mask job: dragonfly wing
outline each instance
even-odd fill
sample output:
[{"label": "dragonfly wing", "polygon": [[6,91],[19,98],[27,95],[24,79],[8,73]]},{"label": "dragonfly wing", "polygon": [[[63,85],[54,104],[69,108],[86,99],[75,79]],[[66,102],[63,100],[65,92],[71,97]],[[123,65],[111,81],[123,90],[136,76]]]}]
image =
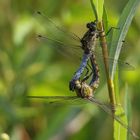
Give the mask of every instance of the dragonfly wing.
[{"label": "dragonfly wing", "polygon": [[77,57],[78,60],[83,54],[83,50],[82,52],[81,46],[77,46],[72,44],[66,44],[58,40],[55,40],[42,35],[38,35],[37,38],[39,41],[43,41],[47,47],[51,47],[58,51],[59,53],[66,57],[70,58]]},{"label": "dragonfly wing", "polygon": [[[116,49],[116,45],[118,44],[118,41],[114,41],[116,40],[109,42],[110,41],[102,42],[98,39],[96,43],[96,47],[97,46],[101,48],[101,46],[103,46],[107,44],[108,47],[108,51],[109,50],[112,48]],[[119,42],[122,43],[121,50],[122,52],[127,53],[125,52],[132,49],[132,46],[128,43],[127,42],[127,41],[122,40],[120,41]]]},{"label": "dragonfly wing", "polygon": [[44,14],[38,11],[34,13],[34,18],[38,28],[39,32],[37,30],[37,39],[44,42],[45,40],[45,44],[49,47],[51,47],[55,49],[61,54],[67,58],[71,60],[77,60],[79,62],[80,59],[83,54],[81,47],[80,38],[76,35],[75,34],[70,32],[55,24],[55,22],[54,22]]},{"label": "dragonfly wing", "polygon": [[39,12],[41,11],[36,11],[34,14],[35,21],[37,21],[37,23],[40,23],[42,28],[39,28],[43,30],[42,32],[44,33],[47,32],[49,33],[47,34],[51,36],[49,37],[58,38],[56,39],[61,38],[65,38],[65,42],[68,42],[68,40],[72,42],[78,43],[80,42],[80,38],[75,34],[71,32],[70,32],[67,30],[57,25],[56,23],[43,13]]},{"label": "dragonfly wing", "polygon": [[118,60],[111,57],[105,58],[103,56],[101,48],[99,49],[98,47],[94,52],[93,50],[94,55],[95,53],[96,59],[99,65],[103,65],[103,58],[106,59],[106,60],[108,63],[110,67],[115,63],[117,64],[120,70],[124,70],[129,71],[135,70],[135,67],[128,62],[121,59],[118,59]]},{"label": "dragonfly wing", "polygon": [[31,99],[42,100],[40,101],[45,101],[45,103],[52,104],[59,104],[62,105],[60,104],[64,105],[62,104],[71,105],[81,105],[87,103],[88,103],[88,102],[76,96],[27,96],[27,98]]},{"label": "dragonfly wing", "polygon": [[105,104],[94,98],[91,98],[87,100],[89,100],[89,101],[95,104],[100,108],[107,113],[119,123],[120,123],[122,127],[126,128],[127,130],[133,137],[138,138],[139,138],[133,130],[126,124],[124,124],[120,117],[121,116],[125,114],[121,114],[118,116],[114,115],[112,112],[111,108],[109,107]]},{"label": "dragonfly wing", "polygon": [[[129,51],[133,48],[129,46],[128,43],[122,40],[121,43],[122,41],[122,45],[120,54],[120,58],[118,60],[111,57],[106,58],[110,66],[111,67],[115,62],[119,67],[119,69],[124,70],[135,70],[135,67],[129,63],[125,61],[124,62],[124,57],[125,57],[129,49]],[[108,52],[110,49],[116,49],[116,43],[117,45],[118,41],[107,42],[103,42],[101,43],[99,39],[97,42],[96,48],[93,53],[96,55],[100,65],[100,62],[102,65],[101,61],[103,60],[102,47],[100,47],[107,43],[108,48]]]},{"label": "dragonfly wing", "polygon": [[110,58],[109,57],[108,62],[110,65],[111,68],[115,62],[115,64],[117,64],[120,70],[132,71],[135,70],[135,67],[128,62],[126,61],[120,60],[122,59],[117,60]]},{"label": "dragonfly wing", "polygon": [[[114,116],[114,114],[112,112],[111,108],[110,108],[105,104],[94,98],[85,99],[77,97],[78,96],[27,96],[27,98],[33,99],[37,99],[46,100],[44,101],[50,104],[69,104],[69,103],[73,105],[74,105],[75,101],[77,103],[79,101],[83,103],[89,103],[86,101],[89,101],[95,104],[96,105],[111,116],[113,118],[125,128],[126,128],[129,133],[136,138],[139,138],[132,129],[127,126],[129,125],[124,124],[120,117],[118,116]],[[87,102],[84,102],[85,101]]]}]

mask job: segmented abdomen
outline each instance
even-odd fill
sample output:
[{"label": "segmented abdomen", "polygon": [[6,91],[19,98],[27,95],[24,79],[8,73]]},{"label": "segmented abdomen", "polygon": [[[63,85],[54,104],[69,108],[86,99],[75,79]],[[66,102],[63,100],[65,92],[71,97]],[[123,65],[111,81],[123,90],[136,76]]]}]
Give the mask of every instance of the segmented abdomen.
[{"label": "segmented abdomen", "polygon": [[98,88],[100,80],[99,82],[99,78],[100,76],[99,72],[99,68],[97,64],[95,54],[92,54],[92,56],[90,58],[92,68],[93,74],[92,79],[89,85],[92,87],[93,91]]}]

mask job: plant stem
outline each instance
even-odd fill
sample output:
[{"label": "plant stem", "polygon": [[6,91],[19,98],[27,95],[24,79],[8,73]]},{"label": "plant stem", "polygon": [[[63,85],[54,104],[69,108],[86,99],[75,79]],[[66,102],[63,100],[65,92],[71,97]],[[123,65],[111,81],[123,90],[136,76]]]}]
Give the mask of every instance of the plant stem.
[{"label": "plant stem", "polygon": [[100,40],[102,48],[103,59],[105,67],[106,76],[107,80],[108,90],[109,94],[110,102],[112,106],[112,112],[115,113],[115,106],[116,102],[115,97],[114,85],[112,80],[111,79],[109,70],[108,55],[109,57],[108,52],[108,50],[107,43],[104,30],[102,21],[101,21],[99,22],[98,23],[98,27]]}]

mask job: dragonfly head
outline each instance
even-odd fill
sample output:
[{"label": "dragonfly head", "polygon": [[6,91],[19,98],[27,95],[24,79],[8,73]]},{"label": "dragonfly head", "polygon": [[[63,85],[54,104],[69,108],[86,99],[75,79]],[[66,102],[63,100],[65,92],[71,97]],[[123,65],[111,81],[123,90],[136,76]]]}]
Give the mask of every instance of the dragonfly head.
[{"label": "dragonfly head", "polygon": [[96,31],[97,29],[97,22],[95,21],[93,22],[87,23],[86,27],[87,25],[87,29],[88,27],[90,31]]}]

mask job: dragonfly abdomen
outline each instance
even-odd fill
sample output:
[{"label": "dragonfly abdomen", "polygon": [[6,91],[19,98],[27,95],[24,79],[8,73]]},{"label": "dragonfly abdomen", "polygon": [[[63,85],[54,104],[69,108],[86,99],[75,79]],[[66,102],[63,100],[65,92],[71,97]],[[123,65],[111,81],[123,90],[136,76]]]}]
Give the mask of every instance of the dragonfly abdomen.
[{"label": "dragonfly abdomen", "polygon": [[90,58],[91,63],[92,67],[93,74],[92,79],[89,85],[92,87],[93,91],[98,88],[100,80],[99,81],[100,76],[99,69],[98,65],[96,61],[96,57],[94,53],[93,53],[91,57]]},{"label": "dragonfly abdomen", "polygon": [[87,65],[87,63],[91,55],[92,54],[86,54],[84,53],[82,61],[80,66],[78,70],[77,70],[69,84],[69,89],[72,91],[74,91],[75,87],[75,81],[79,80],[79,79],[81,76],[84,70]]}]

